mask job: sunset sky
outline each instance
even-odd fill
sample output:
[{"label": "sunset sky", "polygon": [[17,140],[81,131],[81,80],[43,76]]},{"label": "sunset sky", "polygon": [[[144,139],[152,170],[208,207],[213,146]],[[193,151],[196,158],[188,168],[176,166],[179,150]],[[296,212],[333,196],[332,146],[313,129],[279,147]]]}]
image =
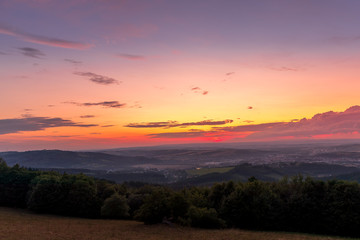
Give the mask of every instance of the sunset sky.
[{"label": "sunset sky", "polygon": [[360,77],[360,0],[138,0],[0,0],[0,151],[44,149],[62,149],[75,150],[190,143],[325,139],[360,139]]}]

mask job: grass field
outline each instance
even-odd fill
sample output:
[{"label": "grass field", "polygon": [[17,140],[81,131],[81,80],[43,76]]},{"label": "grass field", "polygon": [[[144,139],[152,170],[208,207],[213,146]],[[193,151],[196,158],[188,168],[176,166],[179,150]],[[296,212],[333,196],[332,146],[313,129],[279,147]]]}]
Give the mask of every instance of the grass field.
[{"label": "grass field", "polygon": [[195,169],[187,170],[187,173],[192,176],[199,176],[211,173],[224,173],[229,171],[233,169],[235,167],[223,167],[219,168],[205,168]]},{"label": "grass field", "polygon": [[34,214],[25,210],[5,208],[0,208],[0,239],[3,240],[113,240],[117,239],[132,240],[167,240],[171,239],[178,240],[240,240],[326,240],[345,239],[343,238],[288,233],[258,232],[238,230],[231,229],[227,230],[208,230],[189,228],[177,226],[169,226],[161,224],[149,226],[136,221],[108,220],[97,220]]}]

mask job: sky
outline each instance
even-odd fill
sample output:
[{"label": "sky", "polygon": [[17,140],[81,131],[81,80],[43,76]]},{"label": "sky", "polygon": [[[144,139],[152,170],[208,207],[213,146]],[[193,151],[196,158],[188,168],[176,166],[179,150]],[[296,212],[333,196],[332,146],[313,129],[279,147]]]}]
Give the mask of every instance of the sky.
[{"label": "sky", "polygon": [[324,139],[360,139],[360,28],[360,1],[354,0],[110,0],[0,0],[0,151],[47,149],[80,150],[191,143],[280,141]]}]

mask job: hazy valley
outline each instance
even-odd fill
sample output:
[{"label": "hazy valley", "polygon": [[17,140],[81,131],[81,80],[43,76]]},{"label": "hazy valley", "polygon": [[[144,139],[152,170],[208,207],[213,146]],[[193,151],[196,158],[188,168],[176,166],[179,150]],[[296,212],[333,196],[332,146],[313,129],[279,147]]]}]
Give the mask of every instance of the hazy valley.
[{"label": "hazy valley", "polygon": [[276,181],[286,176],[290,177],[296,175],[310,176],[319,179],[336,179],[356,180],[360,179],[360,144],[316,143],[312,144],[287,144],[271,145],[249,144],[237,145],[231,144],[215,147],[211,144],[206,145],[192,146],[185,145],[136,148],[112,149],[108,150],[80,152],[52,150],[46,150],[19,152],[1,152],[0,155],[10,167],[16,164],[30,168],[55,170],[60,172],[77,173],[82,173],[99,178],[103,178],[120,183],[126,181],[142,182],[179,185],[210,185],[216,182],[233,180],[238,181],[245,181],[252,176],[265,181]]}]

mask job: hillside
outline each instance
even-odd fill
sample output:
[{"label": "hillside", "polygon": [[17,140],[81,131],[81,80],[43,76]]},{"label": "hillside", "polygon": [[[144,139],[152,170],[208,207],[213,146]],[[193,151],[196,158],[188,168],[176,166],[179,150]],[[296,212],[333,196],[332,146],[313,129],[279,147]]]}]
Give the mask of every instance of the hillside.
[{"label": "hillside", "polygon": [[149,226],[139,222],[119,220],[97,220],[54,216],[52,215],[37,215],[25,210],[13,209],[0,207],[0,239],[13,240],[49,240],[47,239],[56,240],[70,239],[83,240],[112,240],[116,239],[127,240],[141,240],[145,239],[152,240],[180,240],[184,239],[191,240],[205,239],[210,240],[264,240],[276,240],[280,239],[285,240],[339,240],[344,238],[321,236],[303,234],[247,231],[231,229],[225,230],[207,230],[164,225],[162,224]]},{"label": "hillside", "polygon": [[0,155],[10,166],[17,164],[27,167],[36,168],[72,168],[98,170],[124,170],[132,168],[134,165],[150,163],[159,163],[159,160],[149,158],[142,156],[126,156],[112,155],[104,153],[92,152],[78,152],[54,150],[42,150],[38,151],[14,152],[2,152]]}]

